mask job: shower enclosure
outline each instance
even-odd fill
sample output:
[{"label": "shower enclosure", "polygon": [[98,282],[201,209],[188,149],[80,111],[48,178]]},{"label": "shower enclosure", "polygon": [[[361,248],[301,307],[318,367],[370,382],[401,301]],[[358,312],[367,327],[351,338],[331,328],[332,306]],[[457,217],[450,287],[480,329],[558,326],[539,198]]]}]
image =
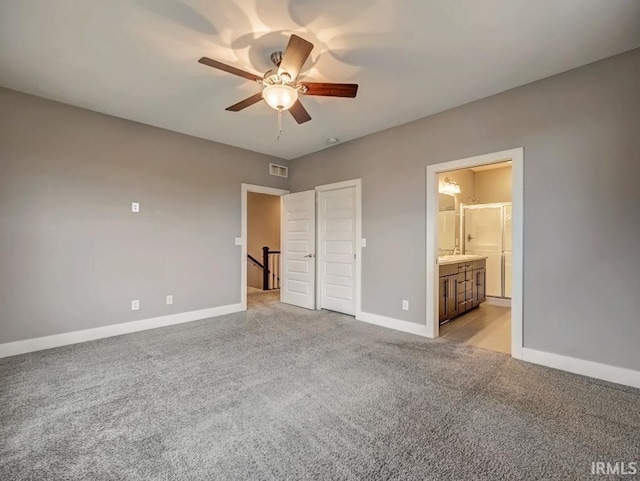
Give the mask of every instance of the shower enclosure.
[{"label": "shower enclosure", "polygon": [[504,298],[511,299],[512,244],[512,203],[462,205],[462,213],[460,221],[463,243],[463,253],[486,256],[486,294],[489,297]]}]

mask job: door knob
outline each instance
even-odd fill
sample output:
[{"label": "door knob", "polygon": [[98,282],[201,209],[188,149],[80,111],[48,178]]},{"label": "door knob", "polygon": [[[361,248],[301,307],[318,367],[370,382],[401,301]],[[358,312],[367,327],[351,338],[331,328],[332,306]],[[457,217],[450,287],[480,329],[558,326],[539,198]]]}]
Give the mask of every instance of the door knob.
[{"label": "door knob", "polygon": [[303,257],[309,258],[313,258],[315,256],[312,254],[308,254]]}]

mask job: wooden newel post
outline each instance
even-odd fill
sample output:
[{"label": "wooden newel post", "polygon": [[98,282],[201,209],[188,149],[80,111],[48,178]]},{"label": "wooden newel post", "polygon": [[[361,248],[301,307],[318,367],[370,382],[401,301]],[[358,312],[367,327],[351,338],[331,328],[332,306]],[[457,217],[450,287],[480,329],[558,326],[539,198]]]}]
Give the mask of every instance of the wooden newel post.
[{"label": "wooden newel post", "polygon": [[262,248],[263,252],[263,290],[268,290],[269,288],[269,248],[270,247],[266,246]]}]

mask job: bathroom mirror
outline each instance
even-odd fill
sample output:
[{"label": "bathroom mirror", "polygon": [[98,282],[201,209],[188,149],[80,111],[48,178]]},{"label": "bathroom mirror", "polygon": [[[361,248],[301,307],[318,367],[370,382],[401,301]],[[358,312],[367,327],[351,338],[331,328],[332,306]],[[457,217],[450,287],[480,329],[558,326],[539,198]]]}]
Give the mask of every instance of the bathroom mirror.
[{"label": "bathroom mirror", "polygon": [[440,255],[452,254],[454,252],[455,244],[456,214],[455,197],[451,195],[439,194],[438,231],[438,245]]}]

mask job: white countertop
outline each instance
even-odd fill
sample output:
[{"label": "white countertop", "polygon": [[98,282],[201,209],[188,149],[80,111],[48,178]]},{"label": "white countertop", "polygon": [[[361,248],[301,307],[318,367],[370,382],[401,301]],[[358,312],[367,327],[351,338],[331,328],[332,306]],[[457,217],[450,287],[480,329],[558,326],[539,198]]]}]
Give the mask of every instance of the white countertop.
[{"label": "white countertop", "polygon": [[459,263],[464,262],[480,260],[487,259],[487,256],[473,255],[447,255],[443,256],[438,256],[438,265],[446,265]]}]

